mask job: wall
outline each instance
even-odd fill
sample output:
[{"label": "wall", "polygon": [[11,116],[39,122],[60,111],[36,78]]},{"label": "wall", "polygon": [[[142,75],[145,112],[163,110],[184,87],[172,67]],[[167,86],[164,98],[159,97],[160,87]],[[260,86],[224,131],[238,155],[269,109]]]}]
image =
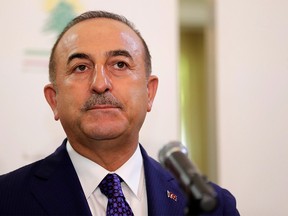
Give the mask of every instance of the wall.
[{"label": "wall", "polygon": [[232,0],[219,0],[215,2],[216,8],[216,69],[217,103],[218,153],[219,183],[232,190],[238,201],[241,214],[246,216],[263,215],[288,215],[288,189],[287,185],[288,179],[288,91],[288,14],[288,1],[284,0],[271,1],[253,0],[244,0],[240,1]]},{"label": "wall", "polygon": [[[0,93],[0,131],[1,135],[0,150],[0,173],[4,173],[48,155],[60,145],[65,136],[59,122],[54,122],[52,112],[45,100],[43,93],[43,87],[48,81],[47,63],[50,51],[56,35],[50,32],[44,32],[43,30],[48,19],[52,17],[54,4],[60,1],[30,0],[25,1],[11,0],[1,2],[0,13],[1,39],[0,44],[0,72],[1,76],[0,83],[1,88]],[[66,0],[78,13],[88,10],[98,9],[111,11],[122,14],[135,23],[136,27],[140,30],[151,50],[153,71],[160,79],[159,88],[152,112],[148,114],[147,120],[141,133],[140,141],[151,155],[156,158],[161,147],[169,141],[179,139],[179,131],[177,73],[178,39],[177,28],[177,0],[148,0],[144,1],[136,0],[112,0],[108,1],[102,0]]]}]

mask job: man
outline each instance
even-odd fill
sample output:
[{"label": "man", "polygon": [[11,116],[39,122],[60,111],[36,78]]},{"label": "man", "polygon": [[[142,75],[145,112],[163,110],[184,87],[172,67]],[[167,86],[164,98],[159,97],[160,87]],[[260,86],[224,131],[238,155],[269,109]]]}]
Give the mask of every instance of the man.
[{"label": "man", "polygon": [[[50,58],[49,71],[50,84],[46,85],[44,91],[46,99],[53,111],[55,120],[60,120],[67,137],[59,148],[51,155],[44,159],[0,177],[0,214],[35,215],[107,215],[112,215],[113,211],[119,215],[183,215],[186,204],[186,199],[174,178],[148,155],[139,143],[139,132],[147,113],[151,110],[158,84],[158,78],[151,74],[151,62],[148,48],[144,40],[139,33],[128,20],[121,16],[103,11],[91,11],[81,15],[68,24],[56,42],[52,50]],[[213,184],[218,194],[218,208],[210,215],[238,215],[234,197],[227,191]],[[116,195],[107,194],[111,191],[116,191]],[[114,201],[121,202],[115,205]]]}]

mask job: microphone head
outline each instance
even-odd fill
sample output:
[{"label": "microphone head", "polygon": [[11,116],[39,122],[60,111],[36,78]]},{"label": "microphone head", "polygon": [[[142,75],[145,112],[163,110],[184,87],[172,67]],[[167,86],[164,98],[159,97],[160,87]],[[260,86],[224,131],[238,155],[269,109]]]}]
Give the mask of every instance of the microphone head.
[{"label": "microphone head", "polygon": [[165,162],[171,155],[172,154],[176,152],[180,152],[188,156],[188,152],[187,148],[178,141],[172,141],[167,144],[163,146],[163,148],[159,151],[158,158],[163,167],[164,165],[165,167]]},{"label": "microphone head", "polygon": [[189,215],[193,215],[204,212],[208,212],[213,210],[217,204],[216,193],[211,185],[209,185],[206,178],[204,178],[195,165],[189,160],[187,148],[177,141],[170,142],[161,149],[158,154],[161,165],[170,171],[175,177],[178,181],[184,192],[187,196],[189,203]]}]

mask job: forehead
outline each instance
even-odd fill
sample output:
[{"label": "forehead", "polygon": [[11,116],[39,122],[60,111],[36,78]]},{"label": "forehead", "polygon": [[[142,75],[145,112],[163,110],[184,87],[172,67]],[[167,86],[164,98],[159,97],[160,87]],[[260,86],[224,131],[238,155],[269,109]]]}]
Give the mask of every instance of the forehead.
[{"label": "forehead", "polygon": [[103,18],[95,18],[80,22],[70,28],[63,36],[60,40],[56,49],[56,54],[63,54],[67,52],[69,53],[81,49],[89,48],[90,49],[94,49],[94,51],[104,51],[116,49],[124,49],[128,50],[132,54],[143,54],[144,47],[140,38],[130,27],[123,23],[119,21],[111,19]]}]

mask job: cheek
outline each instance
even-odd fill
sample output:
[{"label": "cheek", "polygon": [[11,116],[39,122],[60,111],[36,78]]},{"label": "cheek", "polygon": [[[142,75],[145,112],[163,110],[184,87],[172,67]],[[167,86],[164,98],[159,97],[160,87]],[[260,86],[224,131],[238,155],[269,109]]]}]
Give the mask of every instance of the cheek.
[{"label": "cheek", "polygon": [[65,112],[71,112],[72,109],[75,112],[79,110],[80,110],[85,102],[85,98],[83,94],[79,88],[75,87],[68,87],[60,89],[59,88],[58,101],[58,108],[60,113],[60,111],[65,114]]},{"label": "cheek", "polygon": [[137,87],[129,89],[129,95],[127,99],[130,104],[132,108],[133,109],[138,111],[136,112],[143,111],[141,112],[146,112],[147,108],[148,100],[148,94],[146,86],[139,88],[139,86],[137,86]]}]

